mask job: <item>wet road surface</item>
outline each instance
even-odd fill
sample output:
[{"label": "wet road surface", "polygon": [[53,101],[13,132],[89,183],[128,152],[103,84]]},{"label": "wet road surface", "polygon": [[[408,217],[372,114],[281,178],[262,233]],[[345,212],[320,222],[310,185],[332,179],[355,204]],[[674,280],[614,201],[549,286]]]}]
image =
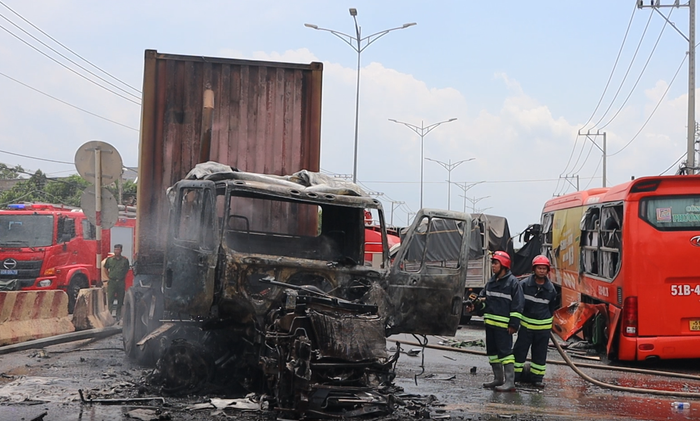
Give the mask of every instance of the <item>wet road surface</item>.
[{"label": "wet road surface", "polygon": [[[431,419],[485,420],[683,420],[700,419],[700,401],[613,391],[601,388],[584,381],[567,366],[548,364],[544,390],[522,387],[515,393],[500,393],[482,388],[480,384],[490,380],[491,372],[486,356],[425,348],[425,355],[410,356],[412,349],[420,348],[408,342],[417,342],[411,335],[400,335],[388,342],[388,347],[395,347],[395,339],[403,343],[402,348],[406,353],[399,359],[395,384],[403,389],[397,400],[399,404],[396,413],[376,420]],[[206,419],[277,420],[277,415],[269,411],[243,411],[239,409],[198,409],[195,405],[208,403],[210,396],[200,396],[183,399],[166,398],[166,405],[159,405],[157,401],[118,405],[82,404],[77,390],[82,389],[94,399],[154,397],[140,386],[150,370],[132,364],[125,359],[121,346],[121,335],[108,338],[51,346],[41,350],[22,351],[0,356],[0,420],[89,420],[164,419],[188,421]],[[601,381],[632,387],[647,387],[694,392],[700,392],[700,381],[594,369],[583,369],[586,373]],[[698,361],[683,361],[640,366],[648,369],[659,368],[699,374]],[[477,341],[484,338],[482,326],[477,322],[461,328],[455,339],[465,341]],[[678,410],[671,407],[672,401],[686,401],[692,403],[690,409]],[[484,347],[472,346],[467,350],[474,352],[484,352]],[[555,350],[550,350],[550,359],[561,359]],[[442,338],[430,337],[430,344],[439,344]],[[475,375],[470,372],[475,366]]]}]

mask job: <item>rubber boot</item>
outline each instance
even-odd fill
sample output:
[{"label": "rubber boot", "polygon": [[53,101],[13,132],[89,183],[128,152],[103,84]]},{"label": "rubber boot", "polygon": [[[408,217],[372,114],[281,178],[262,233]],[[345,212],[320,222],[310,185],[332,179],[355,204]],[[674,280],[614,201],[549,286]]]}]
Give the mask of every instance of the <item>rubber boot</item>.
[{"label": "rubber boot", "polygon": [[495,387],[494,390],[498,392],[513,392],[516,390],[514,382],[515,374],[514,368],[514,364],[505,364],[503,369],[505,373],[505,381],[503,385]]},{"label": "rubber boot", "polygon": [[483,383],[483,388],[493,388],[500,385],[504,384],[504,371],[503,364],[499,363],[491,364],[494,376],[494,381],[487,383]]}]

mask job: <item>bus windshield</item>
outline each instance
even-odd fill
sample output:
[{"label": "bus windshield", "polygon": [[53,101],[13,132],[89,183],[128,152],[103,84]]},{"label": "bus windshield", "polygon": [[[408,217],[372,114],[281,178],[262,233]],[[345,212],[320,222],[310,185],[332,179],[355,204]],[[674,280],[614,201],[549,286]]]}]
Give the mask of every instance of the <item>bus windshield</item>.
[{"label": "bus windshield", "polygon": [[20,215],[14,214],[4,215],[0,214],[0,247],[42,247],[52,245],[53,235],[53,215]]},{"label": "bus windshield", "polygon": [[641,200],[640,207],[640,217],[645,221],[655,228],[662,231],[681,230],[685,231],[690,230],[696,230],[700,229],[700,195],[692,195],[690,196],[666,196],[645,198]]}]

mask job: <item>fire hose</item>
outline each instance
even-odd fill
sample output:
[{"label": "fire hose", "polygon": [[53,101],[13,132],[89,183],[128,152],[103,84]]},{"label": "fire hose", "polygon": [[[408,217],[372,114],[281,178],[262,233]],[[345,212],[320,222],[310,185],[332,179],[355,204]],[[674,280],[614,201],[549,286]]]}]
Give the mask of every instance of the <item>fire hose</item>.
[{"label": "fire hose", "polygon": [[570,368],[583,379],[600,387],[620,391],[635,393],[641,393],[665,396],[671,396],[693,398],[697,399],[700,398],[700,393],[694,392],[681,392],[665,390],[640,388],[632,387],[620,386],[602,382],[591,377],[581,371],[573,362],[558,343],[551,331],[550,333],[551,339],[560,354]]},{"label": "fire hose", "polygon": [[[614,385],[602,382],[591,377],[581,371],[579,367],[593,368],[653,375],[700,380],[700,376],[681,373],[666,372],[651,370],[622,367],[610,367],[593,364],[579,363],[578,365],[573,362],[561,347],[550,331],[551,339],[564,361],[552,360],[548,359],[546,363],[557,365],[567,365],[577,374],[585,380],[600,387],[620,391],[635,393],[641,393],[665,396],[684,397],[689,398],[700,399],[700,393],[694,392],[686,392],[630,387]],[[486,356],[485,351],[470,350],[438,345],[414,343],[404,341],[392,340],[406,345],[419,346],[440,350],[473,354]]]}]

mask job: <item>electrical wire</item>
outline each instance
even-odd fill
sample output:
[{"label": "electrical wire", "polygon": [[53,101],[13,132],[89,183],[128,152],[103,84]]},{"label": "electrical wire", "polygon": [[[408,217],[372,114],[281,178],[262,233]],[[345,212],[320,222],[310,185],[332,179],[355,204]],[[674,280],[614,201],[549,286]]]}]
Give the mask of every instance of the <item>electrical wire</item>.
[{"label": "electrical wire", "polygon": [[140,96],[135,95],[128,91],[96,74],[63,54],[36,37],[13,22],[1,13],[0,12],[0,17],[4,19],[21,31],[35,40],[61,57],[93,76],[128,95],[140,100]]},{"label": "electrical wire", "polygon": [[585,128],[592,119],[600,106],[609,86],[615,71],[628,36],[635,13],[638,8],[636,3],[633,8],[633,11],[627,26],[623,39],[607,82],[599,100],[594,110],[591,115],[587,121],[581,128]]},{"label": "electrical wire", "polygon": [[[603,91],[595,108],[586,122],[581,128],[585,128],[590,122],[599,108],[608,89],[611,81],[616,69],[630,30],[638,6],[635,3],[626,30],[613,66]],[[579,136],[577,135],[574,139],[575,141],[566,165],[563,171],[559,174],[560,180],[562,175],[566,173],[569,168],[569,165],[576,150]],[[555,189],[555,193],[559,188],[559,181]]]},{"label": "electrical wire", "polygon": [[141,91],[116,77],[91,62],[56,39],[38,27],[11,8],[6,4],[0,0],[0,4],[6,8],[25,22],[51,40],[76,56],[96,69],[107,75],[113,79],[118,81],[124,85],[130,88],[139,94],[141,94]]},{"label": "electrical wire", "polygon": [[576,175],[585,165],[590,156],[592,151],[595,144],[591,138],[590,140],[588,134],[586,137],[590,141],[590,145],[588,153],[584,161],[581,165],[578,170],[575,170],[576,167],[581,157],[581,155],[579,155],[579,157],[574,165],[574,170],[568,175]]},{"label": "electrical wire", "polygon": [[74,162],[70,162],[54,160],[42,158],[35,157],[21,154],[11,152],[2,150],[0,150],[0,153],[4,153],[7,154],[26,158],[43,161],[47,162],[51,162],[65,164],[74,165]]},{"label": "electrical wire", "polygon": [[614,156],[618,154],[628,147],[638,136],[649,122],[665,97],[676,78],[684,63],[688,55],[687,52],[673,77],[662,95],[654,108],[646,120],[635,135],[619,150],[614,153],[606,155],[608,156]]},{"label": "electrical wire", "polygon": [[54,100],[69,106],[73,108],[86,113],[93,116],[112,123],[138,132],[139,131],[137,128],[131,127],[126,125],[94,113],[74,105],[60,99],[42,91],[20,81],[10,76],[0,72],[0,75],[5,77],[19,84],[36,92],[46,96]]},{"label": "electrical wire", "polygon": [[[667,21],[665,21],[664,25],[661,30],[651,51],[640,73],[630,91],[626,97],[616,113],[612,116],[610,120],[598,129],[601,130],[608,126],[619,114],[621,112],[635,90],[649,63],[655,51],[667,25]],[[673,9],[672,8],[667,17],[669,19]]]},{"label": "electrical wire", "polygon": [[670,166],[665,170],[659,174],[659,176],[663,175],[680,162],[686,155],[686,153],[684,153]]},{"label": "electrical wire", "polygon": [[136,101],[121,94],[113,90],[98,83],[84,75],[69,67],[42,51],[3,26],[1,24],[0,29],[5,31],[23,43],[46,57],[68,70],[73,73],[86,80],[119,97],[140,106],[140,102]]},{"label": "electrical wire", "polygon": [[600,118],[591,128],[596,128],[605,117],[611,108],[620,92],[633,65],[636,59],[638,53],[646,34],[648,28],[652,18],[653,14],[650,14],[647,22],[634,53],[627,70],[624,75],[622,80],[615,94],[608,107]]}]

